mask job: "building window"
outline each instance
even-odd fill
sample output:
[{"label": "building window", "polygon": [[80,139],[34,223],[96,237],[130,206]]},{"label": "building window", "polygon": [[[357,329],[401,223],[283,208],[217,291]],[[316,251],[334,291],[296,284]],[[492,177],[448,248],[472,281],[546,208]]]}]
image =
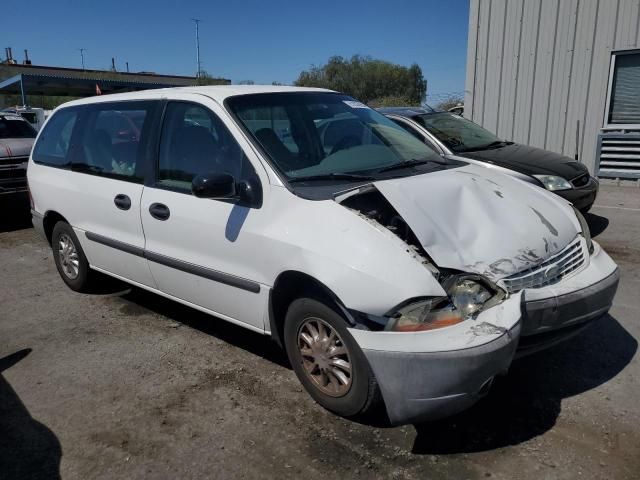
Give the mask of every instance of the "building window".
[{"label": "building window", "polygon": [[612,62],[612,74],[609,95],[609,106],[607,122],[609,124],[640,125],[640,51],[633,51],[628,53],[624,52],[613,53]]}]

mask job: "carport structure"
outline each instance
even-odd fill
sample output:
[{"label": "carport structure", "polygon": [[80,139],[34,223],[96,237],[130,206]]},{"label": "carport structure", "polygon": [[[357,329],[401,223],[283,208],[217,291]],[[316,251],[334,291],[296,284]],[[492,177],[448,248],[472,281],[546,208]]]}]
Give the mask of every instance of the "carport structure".
[{"label": "carport structure", "polygon": [[188,85],[195,85],[195,78],[187,82],[163,82],[155,81],[151,78],[143,80],[126,80],[88,77],[83,78],[54,75],[20,73],[0,82],[0,94],[21,95],[22,105],[27,105],[27,95],[39,95],[85,97],[100,94],[105,94]]}]

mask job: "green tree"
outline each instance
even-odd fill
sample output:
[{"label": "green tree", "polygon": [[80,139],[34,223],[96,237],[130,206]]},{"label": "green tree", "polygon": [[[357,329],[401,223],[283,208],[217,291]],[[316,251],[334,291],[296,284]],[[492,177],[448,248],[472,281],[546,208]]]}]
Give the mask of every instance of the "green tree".
[{"label": "green tree", "polygon": [[226,84],[227,82],[223,79],[216,78],[212,76],[206,71],[202,70],[200,74],[196,80],[196,85],[215,85]]},{"label": "green tree", "polygon": [[421,68],[416,64],[407,67],[376,59],[366,56],[355,55],[348,59],[338,56],[331,57],[325,65],[319,66],[313,66],[308,70],[301,72],[294,85],[303,86],[326,88],[342,92],[370,105],[388,105],[393,102],[414,106],[422,104],[426,97],[427,85],[424,79]]},{"label": "green tree", "polygon": [[444,111],[448,111],[451,108],[464,104],[464,99],[462,95],[456,94],[449,94],[441,99],[435,106],[436,109]]}]

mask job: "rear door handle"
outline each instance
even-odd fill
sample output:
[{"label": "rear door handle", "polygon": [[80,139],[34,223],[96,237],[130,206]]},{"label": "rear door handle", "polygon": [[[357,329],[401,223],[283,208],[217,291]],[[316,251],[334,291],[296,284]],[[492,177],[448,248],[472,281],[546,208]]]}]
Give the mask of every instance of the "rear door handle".
[{"label": "rear door handle", "polygon": [[152,203],[149,208],[150,215],[155,219],[163,221],[167,220],[170,216],[170,212],[169,208],[165,205],[160,203]]},{"label": "rear door handle", "polygon": [[116,207],[122,210],[129,210],[131,206],[131,198],[124,194],[118,194],[114,199],[114,203]]}]

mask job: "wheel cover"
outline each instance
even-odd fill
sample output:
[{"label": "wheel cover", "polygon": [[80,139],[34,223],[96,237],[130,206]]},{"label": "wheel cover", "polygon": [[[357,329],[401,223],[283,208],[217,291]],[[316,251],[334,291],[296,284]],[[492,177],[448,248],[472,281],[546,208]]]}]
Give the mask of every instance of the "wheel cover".
[{"label": "wheel cover", "polygon": [[68,279],[73,280],[77,278],[79,274],[79,256],[75,245],[69,234],[63,233],[59,236],[58,243],[58,254],[61,268],[63,273]]},{"label": "wheel cover", "polygon": [[298,331],[297,343],[299,352],[301,356],[303,369],[306,375],[321,392],[332,397],[341,397],[347,394],[351,387],[352,381],[352,366],[348,349],[336,330],[323,320],[315,317],[309,317],[304,320]]}]

